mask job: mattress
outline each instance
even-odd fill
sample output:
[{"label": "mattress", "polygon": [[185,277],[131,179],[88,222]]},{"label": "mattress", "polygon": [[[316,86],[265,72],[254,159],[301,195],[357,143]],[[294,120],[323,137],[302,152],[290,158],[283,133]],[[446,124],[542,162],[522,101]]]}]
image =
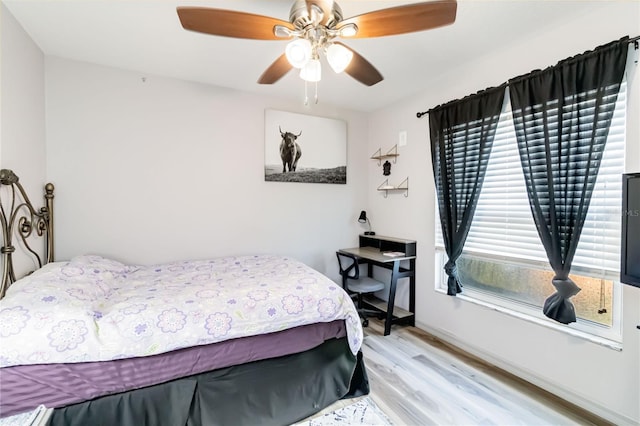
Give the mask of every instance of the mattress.
[{"label": "mattress", "polygon": [[312,323],[345,320],[347,335],[352,352],[357,353],[362,342],[362,329],[356,309],[346,292],[330,279],[295,259],[279,256],[259,255],[217,258],[209,260],[177,262],[150,266],[128,265],[98,256],[80,256],[69,261],[50,264],[13,284],[0,302],[0,368],[17,365],[92,362],[146,356],[253,335],[270,333]]}]

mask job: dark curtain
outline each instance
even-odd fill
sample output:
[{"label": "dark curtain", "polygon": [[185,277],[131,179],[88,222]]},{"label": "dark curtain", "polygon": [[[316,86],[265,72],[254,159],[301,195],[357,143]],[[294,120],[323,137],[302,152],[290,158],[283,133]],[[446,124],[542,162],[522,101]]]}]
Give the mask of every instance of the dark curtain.
[{"label": "dark curtain", "polygon": [[544,302],[544,315],[566,325],[577,320],[570,298],[581,290],[569,277],[572,262],[587,213],[592,193],[596,180],[626,63],[628,37],[583,54],[567,59],[550,68],[513,79],[508,83],[518,146],[531,209],[537,230],[555,275],[552,282],[557,291]]},{"label": "dark curtain", "polygon": [[437,107],[429,111],[429,122],[432,160],[443,238],[448,261],[444,267],[448,277],[448,287],[447,294],[454,296],[462,291],[457,274],[456,262],[462,252],[471,224],[485,174],[504,99],[505,84]]}]

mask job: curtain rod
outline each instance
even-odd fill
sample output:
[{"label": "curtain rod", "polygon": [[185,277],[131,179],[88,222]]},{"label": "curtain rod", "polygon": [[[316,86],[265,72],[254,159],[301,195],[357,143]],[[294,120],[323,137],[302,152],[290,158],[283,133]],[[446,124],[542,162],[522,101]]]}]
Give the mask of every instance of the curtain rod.
[{"label": "curtain rod", "polygon": [[[633,43],[634,45],[634,49],[636,50],[640,49],[639,40],[640,40],[640,36],[635,36],[637,37],[630,38],[628,41],[629,44]],[[425,112],[417,112],[416,114],[417,118],[420,118],[428,113],[428,111],[423,111]]]}]

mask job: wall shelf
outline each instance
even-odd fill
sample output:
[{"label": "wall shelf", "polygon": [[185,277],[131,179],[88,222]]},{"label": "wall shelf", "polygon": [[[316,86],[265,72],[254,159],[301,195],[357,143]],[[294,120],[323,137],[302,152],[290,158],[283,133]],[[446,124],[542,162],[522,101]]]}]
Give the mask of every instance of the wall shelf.
[{"label": "wall shelf", "polygon": [[370,158],[378,161],[378,166],[380,166],[382,161],[382,160],[391,158],[393,159],[393,163],[396,163],[397,158],[399,155],[397,151],[397,144],[396,144],[389,150],[384,154],[382,154],[381,149],[381,148],[376,151]]},{"label": "wall shelf", "polygon": [[387,178],[376,190],[384,192],[384,197],[387,198],[389,191],[403,191],[405,197],[408,197],[408,190],[409,188],[408,177],[397,185],[390,185]]}]

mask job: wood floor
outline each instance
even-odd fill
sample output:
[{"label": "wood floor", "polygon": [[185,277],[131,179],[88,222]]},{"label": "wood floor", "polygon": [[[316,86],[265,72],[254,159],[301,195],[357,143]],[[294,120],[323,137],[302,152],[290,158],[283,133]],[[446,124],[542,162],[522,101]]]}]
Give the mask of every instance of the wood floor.
[{"label": "wood floor", "polygon": [[453,347],[414,327],[394,326],[389,336],[383,336],[383,323],[372,319],[365,331],[363,351],[371,389],[370,396],[396,425],[608,425],[606,421],[571,404],[504,371],[489,365]]}]

